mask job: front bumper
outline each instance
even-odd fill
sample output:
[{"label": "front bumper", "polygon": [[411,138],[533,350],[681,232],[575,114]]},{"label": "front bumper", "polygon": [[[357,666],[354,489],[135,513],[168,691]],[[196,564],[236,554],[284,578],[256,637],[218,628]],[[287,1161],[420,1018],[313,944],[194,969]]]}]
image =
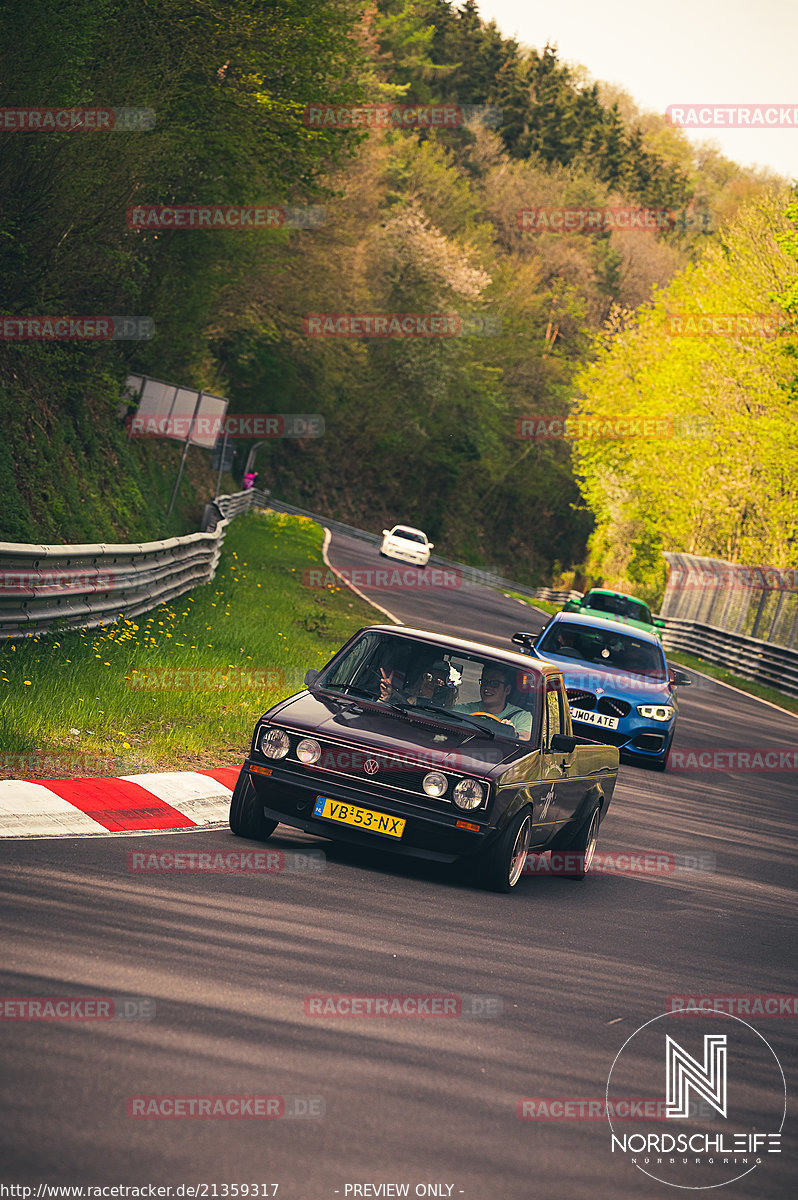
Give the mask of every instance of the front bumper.
[{"label": "front bumper", "polygon": [[382,555],[391,559],[404,562],[410,565],[421,566],[427,565],[430,556],[429,553],[412,551],[399,548],[394,545],[387,545],[383,544],[380,551]]},{"label": "front bumper", "polygon": [[[291,767],[283,767],[278,760],[269,766],[247,759],[241,770],[248,773],[267,818],[319,836],[402,855],[449,863],[480,851],[495,831],[486,821],[486,814],[474,815],[447,805],[445,812],[420,799],[411,801],[341,782],[326,775],[306,776]],[[318,796],[324,796],[405,819],[406,824],[400,840],[314,816],[313,809]],[[458,821],[478,826],[477,830],[458,827]],[[272,773],[267,776],[259,772],[265,769]]]},{"label": "front bumper", "polygon": [[618,747],[622,756],[641,760],[656,761],[664,758],[672,740],[675,723],[675,717],[668,722],[654,722],[631,714],[627,717],[620,719],[617,729],[611,730],[575,720],[572,721],[574,733]]}]

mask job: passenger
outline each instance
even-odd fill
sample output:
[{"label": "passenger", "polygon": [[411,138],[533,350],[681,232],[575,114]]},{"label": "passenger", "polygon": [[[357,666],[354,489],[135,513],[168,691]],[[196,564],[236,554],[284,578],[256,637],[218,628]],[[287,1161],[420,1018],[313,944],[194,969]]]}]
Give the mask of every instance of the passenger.
[{"label": "passenger", "polygon": [[441,708],[450,707],[456,698],[456,690],[451,680],[449,664],[442,660],[437,660],[427,667],[423,668],[418,677],[407,693],[407,702],[414,705],[427,703]]},{"label": "passenger", "polygon": [[513,668],[486,662],[483,667],[480,683],[480,700],[466,704],[454,705],[452,711],[475,714],[483,712],[512,727],[521,740],[530,740],[532,725],[532,715],[529,711],[507,703],[512,687]]}]

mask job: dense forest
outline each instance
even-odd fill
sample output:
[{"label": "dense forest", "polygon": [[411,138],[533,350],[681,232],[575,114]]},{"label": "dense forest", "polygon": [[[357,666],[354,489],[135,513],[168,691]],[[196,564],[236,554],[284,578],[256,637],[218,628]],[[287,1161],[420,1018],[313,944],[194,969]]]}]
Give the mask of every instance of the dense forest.
[{"label": "dense forest", "polygon": [[[711,145],[696,148],[662,116],[638,111],[632,99],[561,60],[555,47],[524,48],[480,18],[477,5],[440,0],[285,0],[279,5],[233,0],[218,12],[193,0],[155,0],[132,11],[115,0],[31,1],[1,4],[7,48],[2,74],[2,105],[131,107],[154,111],[154,127],[87,133],[0,133],[0,313],[5,314],[138,314],[153,320],[152,339],[109,343],[0,342],[0,474],[5,498],[0,538],[24,541],[132,540],[190,529],[214,480],[207,451],[191,450],[182,508],[167,522],[165,505],[180,450],[174,442],[128,439],[119,412],[123,381],[130,370],[227,395],[233,413],[316,413],[324,417],[324,437],[266,441],[257,452],[261,483],[282,498],[374,530],[395,519],[420,524],[442,552],[531,582],[604,581],[656,598],[663,585],[663,548],[796,566],[795,355],[788,322],[798,309],[796,215],[785,181],[730,163]],[[132,205],[312,205],[321,219],[262,229],[131,228],[126,216]],[[312,336],[307,318],[314,314],[434,314],[457,318],[458,336]],[[568,416],[668,418],[667,438],[519,437],[531,417],[562,420]],[[783,313],[781,336],[672,337],[672,313]],[[453,123],[393,119],[411,107],[458,113]],[[611,215],[644,209],[665,218],[631,227]],[[595,227],[557,226],[567,212],[601,214]],[[374,105],[395,117],[367,124],[362,114]],[[234,472],[239,479],[250,443],[238,441]]]}]

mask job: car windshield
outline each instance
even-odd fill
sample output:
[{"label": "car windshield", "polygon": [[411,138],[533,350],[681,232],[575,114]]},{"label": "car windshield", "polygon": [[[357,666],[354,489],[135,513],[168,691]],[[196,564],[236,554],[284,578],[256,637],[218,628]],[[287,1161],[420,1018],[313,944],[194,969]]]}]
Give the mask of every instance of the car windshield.
[{"label": "car windshield", "polygon": [[568,622],[556,621],[548,628],[536,647],[542,653],[589,662],[652,678],[666,680],[667,674],[664,657],[658,646],[629,634]]},{"label": "car windshield", "polygon": [[621,595],[610,595],[590,592],[582,599],[582,607],[601,612],[617,615],[652,625],[651,612],[647,606],[641,602]]},{"label": "car windshield", "polygon": [[513,664],[477,654],[463,653],[438,645],[383,632],[366,631],[332,664],[323,670],[312,686],[338,694],[418,711],[432,711],[442,719],[449,718],[458,725],[474,724],[497,736],[528,738],[534,724],[536,708],[535,677]]},{"label": "car windshield", "polygon": [[400,527],[395,527],[391,535],[406,540],[422,544],[426,544],[426,539],[424,534],[420,532]]}]

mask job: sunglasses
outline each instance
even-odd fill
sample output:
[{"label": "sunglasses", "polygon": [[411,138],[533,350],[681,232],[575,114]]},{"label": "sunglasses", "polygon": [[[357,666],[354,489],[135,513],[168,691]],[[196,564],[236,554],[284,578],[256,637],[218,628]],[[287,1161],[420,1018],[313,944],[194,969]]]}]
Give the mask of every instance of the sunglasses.
[{"label": "sunglasses", "polygon": [[488,679],[483,677],[480,681],[480,686],[483,686],[496,688],[508,686],[507,681],[502,678],[492,678]]}]

